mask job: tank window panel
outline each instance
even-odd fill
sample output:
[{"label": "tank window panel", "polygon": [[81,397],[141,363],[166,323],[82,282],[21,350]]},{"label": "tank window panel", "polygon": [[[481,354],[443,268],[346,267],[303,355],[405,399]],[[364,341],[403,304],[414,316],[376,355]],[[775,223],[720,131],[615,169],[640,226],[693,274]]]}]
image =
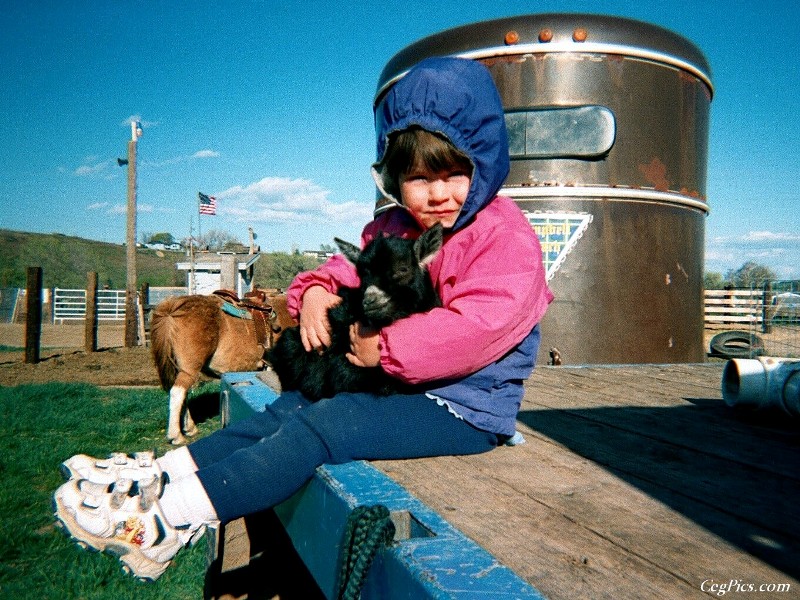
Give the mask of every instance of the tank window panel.
[{"label": "tank window panel", "polygon": [[589,158],[598,158],[608,153],[614,144],[616,133],[616,123],[612,111],[605,106],[587,106],[560,108],[545,108],[510,112],[505,115],[509,139],[510,157],[515,158],[564,158],[568,157]]}]

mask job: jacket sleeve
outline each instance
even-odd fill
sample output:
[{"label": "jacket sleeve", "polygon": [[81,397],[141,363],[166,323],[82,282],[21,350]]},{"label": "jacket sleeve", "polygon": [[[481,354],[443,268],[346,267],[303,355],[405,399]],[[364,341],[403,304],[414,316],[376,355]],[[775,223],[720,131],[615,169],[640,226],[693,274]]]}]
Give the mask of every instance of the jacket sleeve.
[{"label": "jacket sleeve", "polygon": [[414,383],[463,377],[480,369],[501,357],[525,338],[542,317],[553,296],[546,283],[538,239],[526,223],[525,227],[501,226],[477,238],[473,236],[462,238],[457,246],[445,253],[436,278],[444,307],[419,315],[413,315],[384,328],[381,333],[381,364],[386,372],[409,383]]},{"label": "jacket sleeve", "polygon": [[317,285],[321,286],[331,293],[336,293],[341,286],[358,287],[359,281],[355,268],[343,255],[337,254],[332,257],[315,270],[298,273],[287,290],[287,306],[290,313],[294,318],[299,320],[299,316],[302,305],[302,296],[308,288]]}]

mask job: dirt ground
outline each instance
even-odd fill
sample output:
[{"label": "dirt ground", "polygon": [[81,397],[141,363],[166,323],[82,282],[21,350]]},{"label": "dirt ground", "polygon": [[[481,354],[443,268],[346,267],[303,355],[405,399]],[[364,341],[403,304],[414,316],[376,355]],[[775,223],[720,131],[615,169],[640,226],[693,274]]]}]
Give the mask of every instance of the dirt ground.
[{"label": "dirt ground", "polygon": [[[149,347],[124,348],[124,327],[119,324],[100,324],[98,334],[98,352],[88,353],[84,351],[84,328],[81,324],[43,324],[41,340],[40,362],[36,364],[25,364],[23,351],[0,352],[0,386],[12,386],[28,383],[67,382],[82,382],[105,386],[160,386]],[[23,348],[25,332],[23,324],[0,324],[0,345],[12,348]]]}]

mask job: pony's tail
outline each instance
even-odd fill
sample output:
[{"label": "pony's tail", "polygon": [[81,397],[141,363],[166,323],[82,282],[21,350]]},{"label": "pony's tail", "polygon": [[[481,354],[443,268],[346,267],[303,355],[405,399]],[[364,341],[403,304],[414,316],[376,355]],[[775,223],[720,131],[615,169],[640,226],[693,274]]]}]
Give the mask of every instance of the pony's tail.
[{"label": "pony's tail", "polygon": [[165,391],[169,391],[176,379],[179,371],[174,350],[174,324],[173,313],[180,309],[182,302],[182,297],[173,297],[167,299],[156,306],[151,316],[150,327],[150,333],[152,354],[162,387]]}]

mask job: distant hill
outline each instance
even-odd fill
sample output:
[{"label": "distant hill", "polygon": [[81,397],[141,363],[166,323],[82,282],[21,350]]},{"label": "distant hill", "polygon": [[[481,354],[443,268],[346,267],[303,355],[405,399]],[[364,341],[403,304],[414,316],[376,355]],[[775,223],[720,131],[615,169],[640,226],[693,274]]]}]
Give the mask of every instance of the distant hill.
[{"label": "distant hill", "polygon": [[[122,245],[96,241],[59,234],[45,234],[0,230],[0,287],[26,287],[27,267],[36,266],[43,267],[43,287],[82,288],[86,286],[88,272],[97,271],[99,286],[107,285],[113,289],[124,289],[126,282],[126,248]],[[146,281],[153,286],[185,285],[185,274],[175,270],[175,263],[183,258],[183,252],[137,249],[137,286]]]},{"label": "distant hill", "polygon": [[[47,288],[86,288],[88,272],[97,271],[99,285],[117,289],[124,289],[126,282],[126,248],[122,245],[96,241],[60,234],[39,234],[0,229],[0,287],[26,287],[27,267],[40,266],[43,271],[43,286]],[[175,264],[187,260],[183,251],[157,250],[137,248],[137,287],[146,282],[151,286],[186,286],[186,273],[177,271]],[[321,262],[317,259],[296,254],[272,253],[263,254],[255,266],[255,282],[262,287],[285,288],[297,272],[312,269]]]}]

